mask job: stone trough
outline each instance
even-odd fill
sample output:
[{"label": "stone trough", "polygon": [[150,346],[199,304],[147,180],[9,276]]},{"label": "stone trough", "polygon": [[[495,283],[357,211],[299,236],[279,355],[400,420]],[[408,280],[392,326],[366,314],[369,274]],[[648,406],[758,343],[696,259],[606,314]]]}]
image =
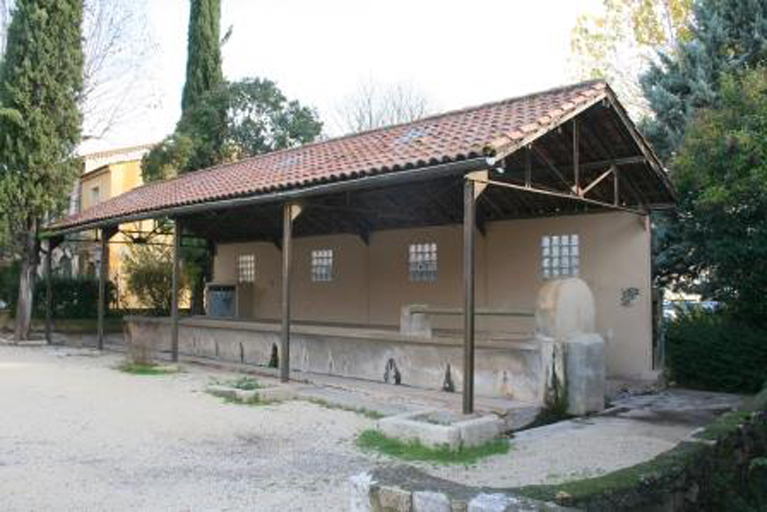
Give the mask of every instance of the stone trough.
[{"label": "stone trough", "polygon": [[291,387],[278,385],[261,387],[250,390],[241,389],[223,384],[214,384],[207,387],[207,392],[215,396],[246,403],[262,403],[279,402],[294,399],[297,395],[296,390]]},{"label": "stone trough", "polygon": [[456,451],[462,448],[468,448],[482,445],[498,437],[503,432],[503,421],[493,414],[478,415],[480,414],[464,415],[444,410],[435,409],[418,411],[384,418],[377,422],[377,428],[384,436],[406,442],[419,442],[423,445],[432,448],[439,448],[447,446],[451,450]]}]

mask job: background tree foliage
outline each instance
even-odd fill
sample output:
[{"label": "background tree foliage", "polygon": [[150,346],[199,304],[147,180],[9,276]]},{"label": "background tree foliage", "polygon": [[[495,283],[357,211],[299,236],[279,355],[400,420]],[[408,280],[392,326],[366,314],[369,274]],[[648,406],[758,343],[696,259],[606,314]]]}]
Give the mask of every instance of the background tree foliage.
[{"label": "background tree foliage", "polygon": [[221,66],[220,35],[220,0],[192,0],[190,8],[190,18],[188,35],[186,80],[182,94],[182,113],[186,113],[200,102],[201,98],[210,91],[218,88],[224,81]]},{"label": "background tree foliage", "polygon": [[716,104],[718,86],[723,75],[754,67],[764,62],[767,57],[767,3],[762,0],[696,0],[693,5],[692,18],[689,23],[690,37],[670,49],[660,51],[657,59],[641,77],[641,88],[653,115],[642,122],[642,129],[662,159],[669,159],[680,144],[684,135],[686,126],[697,110]]},{"label": "background tree foliage", "polygon": [[642,114],[647,108],[646,101],[636,79],[657,57],[658,50],[672,55],[679,43],[690,37],[689,19],[693,0],[602,0],[602,12],[596,15],[586,14],[579,16],[571,33],[571,46],[576,76],[580,79],[602,78],[607,80],[616,91],[624,104],[635,114]]},{"label": "background tree foliage", "polygon": [[39,243],[37,237],[40,224],[45,217],[61,210],[80,168],[79,161],[74,157],[76,147],[80,140],[81,118],[79,102],[83,84],[82,15],[82,0],[16,0],[8,33],[6,51],[0,75],[0,214],[8,232],[15,236],[21,255],[21,269],[15,339],[28,338]]},{"label": "background tree foliage", "polygon": [[673,230],[666,239],[668,277],[684,285],[687,290],[699,292],[705,297],[720,301],[736,316],[746,321],[767,324],[767,165],[767,69],[760,68],[740,74],[725,76],[721,82],[717,107],[699,111],[688,127],[676,158],[672,162],[671,172],[678,190],[679,200]]},{"label": "background tree foliage", "polygon": [[225,83],[201,96],[198,104],[186,111],[176,128],[176,132],[147,154],[142,163],[142,173],[146,182],[169,178],[179,174],[268,152],[292,147],[313,141],[320,135],[323,127],[314,110],[287,99],[274,82],[266,79],[253,78],[231,83]]}]

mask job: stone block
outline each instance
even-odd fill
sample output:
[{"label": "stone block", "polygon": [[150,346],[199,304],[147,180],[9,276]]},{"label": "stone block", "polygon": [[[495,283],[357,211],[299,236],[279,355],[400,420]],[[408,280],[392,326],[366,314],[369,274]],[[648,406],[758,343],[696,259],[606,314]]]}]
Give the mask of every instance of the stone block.
[{"label": "stone block", "polygon": [[600,335],[591,333],[575,335],[570,337],[566,340],[566,376],[568,413],[575,415],[582,415],[602,411],[604,407],[605,383],[605,369],[604,342]]},{"label": "stone block", "polygon": [[237,389],[231,387],[220,385],[210,385],[206,388],[208,393],[222,398],[233,399],[237,399]]},{"label": "stone block", "polygon": [[262,388],[255,390],[258,396],[260,401],[267,402],[290,400],[296,398],[296,390],[290,387],[282,386],[276,386],[274,387]]},{"label": "stone block", "polygon": [[400,333],[405,335],[423,337],[428,338],[432,338],[432,330],[430,321],[427,314],[413,311],[416,309],[422,309],[427,307],[424,305],[406,305],[401,307]]},{"label": "stone block", "polygon": [[349,481],[351,489],[350,496],[350,504],[349,508],[350,512],[374,512],[372,499],[373,491],[375,487],[375,483],[371,475],[366,472],[352,476]]},{"label": "stone block", "polygon": [[536,316],[536,331],[541,335],[561,342],[571,335],[585,333],[591,333],[595,331],[595,303],[593,295],[589,287],[582,279],[571,277],[572,278],[554,279],[547,281],[539,291],[537,299]]},{"label": "stone block", "polygon": [[459,422],[454,425],[459,428],[461,444],[465,447],[470,447],[479,446],[488,442],[496,438],[501,434],[503,426],[503,422],[494,415],[488,415]]},{"label": "stone block", "polygon": [[394,486],[383,486],[378,489],[378,502],[381,512],[411,512],[412,506],[412,496],[411,492]]},{"label": "stone block", "polygon": [[413,512],[451,512],[451,504],[449,498],[443,493],[424,491],[418,491],[413,493],[413,497],[412,508]]},{"label": "stone block", "polygon": [[247,402],[253,402],[257,400],[258,394],[258,390],[247,390],[235,389],[235,397],[238,401]]},{"label": "stone block", "polygon": [[451,512],[468,512],[468,504],[466,500],[462,499],[453,499],[451,502]]},{"label": "stone block", "polygon": [[414,412],[383,418],[377,422],[377,428],[384,436],[405,441],[419,441],[422,445],[434,448],[446,446],[451,450],[458,450],[461,446],[470,447],[482,445],[498,437],[502,431],[504,422],[494,415],[490,415],[466,418],[446,411],[432,410]]},{"label": "stone block", "polygon": [[224,385],[215,384],[207,387],[207,391],[215,396],[245,402],[275,402],[293,399],[296,397],[296,390],[291,387],[285,386],[279,386],[259,388],[254,390],[244,390]]},{"label": "stone block", "polygon": [[453,450],[457,450],[460,445],[460,431],[457,427],[434,424],[426,421],[414,419],[425,413],[417,412],[383,418],[377,422],[377,428],[384,436],[405,441],[418,441],[425,446],[436,448],[446,446]]},{"label": "stone block", "polygon": [[509,506],[514,502],[509,496],[500,493],[492,494],[487,494],[483,493],[476,496],[469,502],[467,512],[505,512]]}]

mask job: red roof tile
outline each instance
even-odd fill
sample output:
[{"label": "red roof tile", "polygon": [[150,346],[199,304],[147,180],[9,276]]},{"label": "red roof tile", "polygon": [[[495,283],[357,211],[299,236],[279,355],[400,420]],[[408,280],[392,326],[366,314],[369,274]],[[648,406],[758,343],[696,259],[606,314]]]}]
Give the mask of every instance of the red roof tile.
[{"label": "red roof tile", "polygon": [[348,179],[377,173],[394,172],[406,167],[416,167],[486,155],[491,156],[524,143],[531,137],[556,125],[561,118],[602,98],[606,87],[603,81],[590,81],[534,94],[433,116],[410,123],[392,126],[270,153],[182,175],[170,180],[148,184],[96,205],[78,214],[58,221],[50,227],[57,230],[190,204],[265,193],[276,190],[301,187],[326,181]]}]

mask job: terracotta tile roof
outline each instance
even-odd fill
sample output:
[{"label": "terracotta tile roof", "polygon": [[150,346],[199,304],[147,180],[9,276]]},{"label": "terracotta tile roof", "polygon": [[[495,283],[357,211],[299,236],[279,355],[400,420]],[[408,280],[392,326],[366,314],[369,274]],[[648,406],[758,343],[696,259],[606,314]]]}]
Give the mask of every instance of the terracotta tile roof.
[{"label": "terracotta tile roof", "polygon": [[569,114],[600,100],[605,94],[606,84],[601,81],[591,81],[433,116],[410,123],[392,126],[270,153],[182,175],[170,180],[148,184],[101,203],[74,216],[61,219],[50,227],[56,230],[174,207],[306,186],[334,180],[341,180],[481,156],[492,156],[501,151],[505,153],[525,143],[537,134],[547,131]]}]

